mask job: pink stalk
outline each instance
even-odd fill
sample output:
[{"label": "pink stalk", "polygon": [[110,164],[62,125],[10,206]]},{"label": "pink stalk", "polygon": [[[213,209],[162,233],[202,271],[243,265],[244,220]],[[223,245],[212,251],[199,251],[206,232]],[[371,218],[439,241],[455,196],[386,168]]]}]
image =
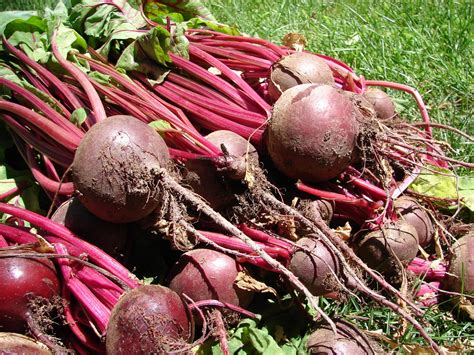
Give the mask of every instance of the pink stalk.
[{"label": "pink stalk", "polygon": [[385,201],[387,198],[387,193],[382,189],[374,185],[368,181],[357,176],[355,176],[360,174],[358,171],[351,167],[349,167],[346,172],[349,178],[349,183],[351,183],[362,190],[364,193],[368,194],[373,198],[377,200]]},{"label": "pink stalk", "polygon": [[258,68],[266,69],[270,68],[273,63],[266,59],[262,59],[258,57],[253,56],[234,50],[230,50],[213,46],[209,46],[198,42],[197,43],[193,43],[193,45],[209,54],[218,56],[230,59],[234,59],[238,62],[241,62],[249,64],[253,67]]},{"label": "pink stalk", "polygon": [[[218,233],[198,230],[200,231],[197,231],[218,245],[225,248],[243,253],[247,253],[250,256],[255,255],[253,249],[239,239],[235,237],[228,236]],[[280,257],[288,261],[290,254],[288,250],[275,246],[269,246],[262,243],[256,242],[257,245],[264,251],[273,257]]]},{"label": "pink stalk", "polygon": [[112,289],[110,284],[115,285],[103,275],[94,270],[90,268],[80,268],[74,271],[78,279],[88,287],[92,292],[108,309],[112,309],[117,302],[119,298],[124,291],[120,289],[120,292],[115,291]]},{"label": "pink stalk", "polygon": [[214,38],[219,40],[228,41],[232,41],[250,43],[257,44],[265,47],[273,51],[280,56],[284,56],[284,55],[288,54],[288,50],[281,47],[271,42],[264,39],[240,36],[229,35],[214,31],[210,30],[198,29],[190,29],[186,31],[189,33],[196,34],[202,33],[208,35],[203,38]]},{"label": "pink stalk", "polygon": [[0,78],[0,85],[6,86],[6,87],[15,92],[26,100],[37,109],[43,112],[46,117],[54,123],[73,134],[80,140],[83,136],[83,132],[81,131],[73,124],[67,119],[62,116],[55,110],[31,92],[16,84],[15,83],[3,78]]},{"label": "pink stalk", "polygon": [[132,93],[140,96],[154,106],[154,110],[165,120],[178,129],[188,134],[209,152],[220,156],[220,151],[206,140],[201,135],[197,133],[195,129],[190,129],[182,123],[180,119],[176,116],[162,104],[157,100],[156,100],[152,94],[136,83],[129,78],[118,72],[112,67],[108,66],[84,56],[80,56],[80,57],[88,60],[92,69],[111,76],[113,80],[114,80]]},{"label": "pink stalk", "polygon": [[419,276],[422,276],[424,279],[429,280],[438,281],[443,280],[446,276],[447,268],[446,264],[442,262],[438,262],[435,267],[434,261],[429,261],[416,257],[408,264],[407,269],[412,272]]},{"label": "pink stalk", "polygon": [[26,150],[27,143],[29,144],[44,155],[49,157],[61,166],[66,167],[70,166],[73,160],[74,154],[55,144],[47,142],[35,135],[28,129],[20,124],[10,115],[4,114],[3,117],[4,121],[9,125],[13,132],[12,136],[13,140],[24,160],[27,161]]},{"label": "pink stalk", "polygon": [[204,127],[213,131],[215,130],[224,129],[230,130],[238,134],[247,139],[251,138],[253,143],[259,143],[262,137],[263,131],[240,124],[234,121],[218,115],[206,109],[200,105],[198,105],[184,99],[172,90],[168,89],[161,85],[155,85],[154,90],[159,94],[176,103],[176,104],[189,111],[198,119],[198,123]]},{"label": "pink stalk", "polygon": [[205,85],[203,85],[195,81],[179,75],[175,73],[169,73],[167,77],[166,76],[167,81],[174,83],[190,90],[194,92],[202,95],[212,100],[217,103],[221,103],[237,108],[242,108],[238,104],[216,91]]},{"label": "pink stalk", "polygon": [[23,76],[33,85],[40,90],[47,94],[54,103],[60,110],[62,115],[67,118],[70,118],[71,112],[55,97],[53,95],[46,85],[47,81],[43,80],[42,78],[32,74],[28,69],[27,70],[23,64],[20,68]]},{"label": "pink stalk", "polygon": [[4,110],[19,116],[38,128],[42,132],[61,145],[65,148],[71,151],[75,151],[80,142],[80,138],[71,134],[58,126],[41,115],[24,106],[4,100],[0,100],[0,110]]},{"label": "pink stalk", "polygon": [[[110,310],[94,296],[87,286],[75,277],[69,264],[69,260],[59,258],[57,261],[63,277],[63,281],[77,300],[85,310],[88,316],[93,320],[95,325],[100,333],[104,335],[110,316]],[[67,249],[62,244],[55,244],[54,247],[56,253],[63,255],[68,255]]]},{"label": "pink stalk", "polygon": [[191,160],[198,159],[209,158],[209,156],[196,154],[181,150],[172,148],[168,148],[170,154],[173,158],[174,159],[178,159]]},{"label": "pink stalk", "polygon": [[255,108],[255,103],[249,97],[226,81],[219,77],[211,73],[207,70],[196,64],[179,56],[170,53],[170,56],[175,66],[187,72],[191,75],[205,82],[228,97],[240,106],[246,109],[251,109]]},{"label": "pink stalk", "polygon": [[29,222],[34,225],[58,237],[82,250],[83,253],[87,254],[94,263],[115,275],[115,276],[119,278],[128,286],[132,288],[137,287],[139,284],[128,270],[113,258],[108,255],[97,247],[79,238],[65,227],[40,215],[30,211],[4,203],[0,203],[0,212],[6,213]]},{"label": "pink stalk", "polygon": [[252,239],[259,242],[267,244],[267,243],[272,244],[281,248],[288,250],[288,253],[291,253],[292,246],[284,240],[278,239],[263,231],[258,229],[252,228],[245,224],[241,224],[237,226],[241,231]]},{"label": "pink stalk", "polygon": [[45,168],[47,175],[56,181],[60,181],[61,179],[56,169],[56,168],[52,162],[48,157],[43,155],[42,157]]},{"label": "pink stalk", "polygon": [[6,240],[0,232],[0,248],[5,248],[9,246],[8,242]]},{"label": "pink stalk", "polygon": [[73,109],[78,109],[83,107],[83,106],[79,99],[68,89],[66,85],[53,74],[45,68],[31,59],[24,53],[20,50],[11,45],[6,38],[2,35],[2,42],[5,47],[10,52],[22,62],[32,68],[46,80],[50,82],[53,86],[57,88],[61,96],[70,104]]},{"label": "pink stalk", "polygon": [[440,303],[441,299],[439,291],[440,285],[441,287],[441,282],[437,281],[427,283],[423,283],[420,287],[415,296],[418,300],[423,306],[430,307]]},{"label": "pink stalk", "polygon": [[62,289],[62,296],[64,301],[63,303],[65,320],[74,335],[80,343],[95,353],[102,353],[103,349],[100,348],[96,342],[96,339],[91,337],[88,332],[84,331],[79,324],[80,323],[75,315],[71,311],[71,299],[70,291],[67,286],[63,284]]},{"label": "pink stalk", "polygon": [[202,60],[216,68],[226,77],[233,82],[249,97],[257,104],[262,108],[267,115],[270,115],[271,110],[271,106],[262,99],[241,77],[232,70],[223,64],[216,58],[208,54],[190,43],[189,48],[190,55],[194,56]]},{"label": "pink stalk", "polygon": [[[0,193],[0,201],[7,200],[8,200],[15,196],[21,192],[21,190],[19,186],[16,186],[7,191],[2,193]],[[0,181],[0,185],[2,182],[3,181]]]},{"label": "pink stalk", "polygon": [[107,118],[104,107],[100,98],[96,91],[94,89],[89,79],[85,73],[70,62],[61,55],[57,46],[56,40],[57,34],[57,30],[54,30],[52,40],[51,39],[52,50],[55,57],[64,69],[70,73],[79,83],[86,93],[94,113],[95,122],[102,120]]},{"label": "pink stalk", "polygon": [[369,208],[373,210],[382,206],[378,203],[370,202],[366,200],[358,198],[348,197],[339,193],[331,192],[318,189],[309,186],[299,181],[296,185],[297,189],[307,193],[324,199],[334,201],[351,205],[357,206],[361,208]]},{"label": "pink stalk", "polygon": [[242,264],[246,263],[254,265],[261,269],[262,269],[275,273],[281,273],[281,271],[272,267],[264,260],[260,257],[251,258],[243,257],[236,257],[236,261],[240,264]]},{"label": "pink stalk", "polygon": [[263,58],[270,62],[268,68],[276,61],[281,58],[281,55],[275,54],[275,52],[265,47],[249,43],[220,40],[212,39],[197,39],[192,35],[185,36],[191,41],[209,46],[215,46],[219,47],[232,48],[240,51],[244,53],[253,53],[255,58]]},{"label": "pink stalk", "polygon": [[16,227],[11,226],[4,224],[0,224],[0,234],[10,243],[21,245],[24,244],[35,243],[39,240],[33,235]]},{"label": "pink stalk", "polygon": [[222,103],[216,103],[216,101],[210,98],[207,98],[190,90],[185,89],[175,84],[166,81],[160,85],[174,91],[185,99],[190,101],[218,114],[232,119],[238,123],[255,128],[261,127],[265,123],[266,119],[263,115],[240,108],[235,108],[223,105]]},{"label": "pink stalk", "polygon": [[51,179],[46,176],[41,172],[37,163],[34,156],[32,148],[26,148],[27,156],[27,162],[34,177],[38,182],[45,190],[53,193],[57,193],[61,195],[72,195],[75,190],[74,186],[72,182],[67,182],[63,183],[55,181]]}]

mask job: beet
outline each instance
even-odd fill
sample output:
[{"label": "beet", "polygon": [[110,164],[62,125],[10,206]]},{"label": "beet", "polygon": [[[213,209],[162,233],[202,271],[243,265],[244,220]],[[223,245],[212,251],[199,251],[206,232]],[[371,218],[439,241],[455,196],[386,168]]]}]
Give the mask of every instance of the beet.
[{"label": "beet", "polygon": [[293,272],[306,287],[316,296],[322,295],[337,289],[338,285],[334,275],[338,276],[340,269],[338,259],[322,241],[314,237],[305,237],[298,240],[297,245],[301,246],[310,251],[299,249],[295,249],[289,265],[289,270]]},{"label": "beet", "polygon": [[182,349],[187,343],[190,336],[189,319],[186,307],[180,297],[171,289],[157,285],[146,285],[134,289],[124,294],[113,308],[107,328],[106,335],[106,353],[112,355],[139,353],[144,354],[159,353]]},{"label": "beet", "polygon": [[401,217],[404,221],[412,226],[416,229],[420,245],[420,246],[425,247],[431,243],[434,237],[435,231],[430,217],[426,211],[417,203],[416,199],[407,196],[403,196],[394,201],[394,206],[395,210]]},{"label": "beet", "polygon": [[474,295],[474,232],[470,232],[459,239],[453,244],[452,248],[453,252],[450,259],[447,276],[447,285],[449,289],[455,292],[460,292],[467,294]]},{"label": "beet", "polygon": [[307,343],[307,349],[309,354],[325,354],[330,355],[341,354],[360,355],[375,354],[374,347],[368,339],[363,335],[361,331],[351,324],[345,321],[337,320],[335,322],[338,334],[336,336],[332,329],[327,325],[323,325],[309,336]]},{"label": "beet", "polygon": [[50,260],[42,258],[26,258],[20,256],[16,257],[0,257],[0,331],[18,332],[21,333],[25,331],[33,310],[31,304],[33,300],[40,297],[45,299],[46,301],[60,294],[60,283],[54,265]]},{"label": "beet", "polygon": [[128,248],[128,232],[127,225],[108,222],[100,219],[86,209],[77,198],[73,197],[62,204],[55,212],[50,219],[67,227],[71,231],[85,240],[97,246],[116,259],[123,260]]},{"label": "beet", "polygon": [[252,301],[253,293],[239,288],[235,286],[235,282],[237,275],[241,268],[233,258],[217,251],[206,249],[196,249],[183,254],[170,271],[169,282],[169,287],[180,295],[184,293],[194,301],[207,300],[211,299],[235,305],[244,308]]},{"label": "beet", "polygon": [[242,180],[245,176],[246,170],[253,164],[258,164],[258,155],[255,148],[245,139],[232,131],[219,130],[209,134],[205,137],[209,142],[218,147],[225,146],[225,149],[230,156],[230,163],[222,162],[223,166],[218,169],[216,162],[208,160],[190,160],[186,162],[186,170],[184,173],[184,182],[191,186],[194,191],[205,199],[213,209],[220,210],[232,204],[235,200],[233,190],[239,189],[236,183],[230,180]]},{"label": "beet", "polygon": [[13,333],[0,333],[0,354],[24,354],[47,355],[52,355],[53,353],[47,346],[33,339],[21,334]]},{"label": "beet", "polygon": [[395,110],[395,106],[393,101],[389,95],[382,90],[377,88],[370,87],[363,95],[373,106],[376,113],[378,117],[382,119],[386,119],[393,118],[396,114]]},{"label": "beet", "polygon": [[359,257],[371,268],[384,272],[392,271],[398,264],[398,260],[403,264],[411,261],[417,255],[419,243],[417,233],[415,228],[401,220],[385,225],[380,229],[367,234],[358,243],[356,251]]},{"label": "beet", "polygon": [[117,223],[124,223],[138,220],[146,216],[159,206],[162,191],[159,182],[160,177],[159,172],[161,168],[166,168],[169,162],[169,155],[165,142],[158,133],[144,123],[133,117],[120,115],[110,117],[94,125],[84,136],[76,152],[72,167],[72,174],[74,185],[80,193],[79,197],[84,206],[96,216],[107,221]]},{"label": "beet", "polygon": [[269,96],[275,101],[281,96],[281,94],[290,88],[302,84],[319,84],[334,85],[335,83],[331,69],[322,59],[313,54],[305,52],[298,52],[283,57],[272,65],[268,89]]},{"label": "beet", "polygon": [[267,148],[271,158],[277,168],[287,176],[309,182],[316,182],[325,181],[337,176],[347,168],[353,160],[356,153],[356,142],[358,137],[359,129],[357,118],[359,114],[353,105],[351,99],[334,88],[326,85],[304,84],[292,88],[286,91],[275,104],[272,117],[266,131]]}]

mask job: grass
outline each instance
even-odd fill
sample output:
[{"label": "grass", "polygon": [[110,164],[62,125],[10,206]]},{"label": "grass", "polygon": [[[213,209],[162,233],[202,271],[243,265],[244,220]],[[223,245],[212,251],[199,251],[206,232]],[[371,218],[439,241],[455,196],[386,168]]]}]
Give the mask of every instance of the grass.
[{"label": "grass", "polygon": [[[343,60],[368,79],[381,79],[403,83],[417,88],[423,96],[433,121],[452,125],[474,135],[473,114],[473,33],[474,2],[470,1],[432,1],[408,0],[391,2],[387,1],[275,0],[209,0],[205,2],[215,16],[222,22],[235,24],[245,33],[278,42],[287,32],[299,32],[307,38],[309,50],[329,55]],[[321,307],[333,315],[342,315],[349,318],[363,328],[373,330],[382,330],[387,334],[394,334],[400,326],[400,319],[391,312],[371,304],[361,304],[353,298],[341,305],[321,298]],[[450,312],[440,311],[435,308],[426,313],[425,319],[434,325],[430,332],[438,342],[451,344],[462,338],[474,341],[474,327],[472,323],[455,321]],[[448,132],[438,131],[439,138],[451,142],[454,157],[473,162],[474,146]],[[54,4],[57,0],[22,0],[0,5],[0,10],[13,9],[41,9]],[[416,120],[420,117],[408,95],[394,92],[403,115]],[[410,328],[399,340],[400,344],[422,343],[422,339]],[[444,307],[449,310],[450,304]]]}]

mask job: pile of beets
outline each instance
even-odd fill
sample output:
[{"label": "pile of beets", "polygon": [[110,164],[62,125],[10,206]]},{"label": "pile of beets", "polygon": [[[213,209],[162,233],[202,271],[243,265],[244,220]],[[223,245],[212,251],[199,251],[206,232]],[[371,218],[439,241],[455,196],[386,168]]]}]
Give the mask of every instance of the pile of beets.
[{"label": "pile of beets", "polygon": [[[144,73],[118,71],[113,62],[90,47],[89,53],[70,52],[67,59],[58,48],[54,32],[50,42],[56,65],[53,70],[32,60],[26,53],[3,37],[3,49],[9,67],[36,92],[8,78],[0,78],[0,87],[12,93],[10,99],[0,99],[0,116],[14,143],[16,157],[21,156],[40,188],[44,215],[15,205],[22,186],[0,196],[0,297],[0,352],[143,354],[150,353],[188,353],[212,336],[219,342],[223,353],[229,353],[226,329],[241,318],[258,316],[254,301],[289,294],[303,315],[307,310],[315,330],[307,340],[307,352],[364,354],[381,352],[383,347],[346,320],[332,318],[320,307],[319,296],[343,303],[349,297],[367,298],[392,311],[414,327],[434,351],[443,351],[428,333],[423,312],[450,296],[457,304],[470,305],[474,292],[474,235],[471,225],[456,223],[444,216],[429,197],[414,193],[408,187],[424,171],[446,171],[459,164],[470,170],[473,165],[449,158],[431,132],[433,127],[450,129],[431,123],[419,92],[401,84],[365,79],[339,60],[254,38],[225,34],[206,29],[186,30],[189,57],[170,52],[169,72],[161,82],[151,81]],[[393,100],[380,87],[409,92],[417,102],[423,120],[410,122],[397,114]],[[77,67],[77,62],[86,62],[90,70],[109,77],[107,85]],[[406,292],[414,281],[421,282],[415,293]],[[72,120],[81,109],[86,113],[82,121]],[[147,20],[150,29],[159,25]]]}]

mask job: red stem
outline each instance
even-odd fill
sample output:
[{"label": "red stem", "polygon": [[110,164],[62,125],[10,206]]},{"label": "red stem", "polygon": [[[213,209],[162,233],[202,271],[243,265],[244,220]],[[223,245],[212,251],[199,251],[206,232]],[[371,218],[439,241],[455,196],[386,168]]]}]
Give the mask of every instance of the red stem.
[{"label": "red stem", "polygon": [[[95,325],[100,333],[104,335],[110,316],[110,310],[103,303],[98,300],[88,287],[75,277],[69,264],[69,260],[58,258],[57,262],[63,276],[63,280],[71,292],[84,309],[89,317],[93,320]],[[54,248],[57,254],[68,255],[67,249],[62,244],[55,244]]]},{"label": "red stem", "polygon": [[83,106],[79,99],[68,89],[66,85],[59,80],[55,75],[42,66],[31,59],[24,53],[20,50],[11,45],[6,38],[2,35],[2,42],[5,47],[10,52],[15,56],[23,63],[27,65],[32,68],[46,80],[48,81],[59,90],[60,93],[64,98],[74,109],[78,109],[83,107]]},{"label": "red stem", "polygon": [[79,238],[65,227],[42,216],[31,211],[0,202],[0,212],[6,213],[29,222],[34,225],[58,237],[82,250],[83,253],[87,254],[94,263],[115,275],[115,276],[119,278],[127,285],[132,288],[137,287],[139,284],[131,273],[117,261],[95,246]]},{"label": "red stem", "polygon": [[72,75],[79,83],[86,93],[91,105],[94,116],[96,122],[107,118],[104,107],[101,100],[99,96],[93,87],[87,75],[81,70],[62,56],[58,49],[56,41],[57,34],[57,30],[58,29],[54,30],[52,40],[51,39],[52,50],[55,57],[64,69]]}]

